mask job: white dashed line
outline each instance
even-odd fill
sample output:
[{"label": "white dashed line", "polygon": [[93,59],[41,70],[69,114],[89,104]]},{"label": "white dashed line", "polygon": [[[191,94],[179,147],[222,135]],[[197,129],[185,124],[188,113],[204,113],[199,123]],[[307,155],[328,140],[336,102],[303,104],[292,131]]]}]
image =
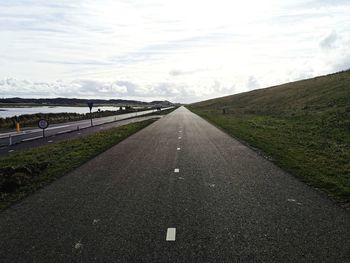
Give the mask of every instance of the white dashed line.
[{"label": "white dashed line", "polygon": [[42,138],[42,136],[35,136],[37,137],[26,138],[28,139],[23,139],[22,142],[24,142],[38,139]]},{"label": "white dashed line", "polygon": [[13,149],[8,151],[10,153],[15,151]]},{"label": "white dashed line", "polygon": [[176,233],[176,228],[168,228],[167,230],[166,241],[175,241]]},{"label": "white dashed line", "polygon": [[49,139],[48,143],[52,143],[54,141],[50,140]]},{"label": "white dashed line", "polygon": [[179,169],[177,168],[175,169],[174,170],[175,173],[179,173]]},{"label": "white dashed line", "polygon": [[177,149],[178,151],[182,149],[178,147]]},{"label": "white dashed line", "polygon": [[65,130],[63,131],[57,132],[56,134],[58,135],[66,133],[71,132],[71,130]]}]

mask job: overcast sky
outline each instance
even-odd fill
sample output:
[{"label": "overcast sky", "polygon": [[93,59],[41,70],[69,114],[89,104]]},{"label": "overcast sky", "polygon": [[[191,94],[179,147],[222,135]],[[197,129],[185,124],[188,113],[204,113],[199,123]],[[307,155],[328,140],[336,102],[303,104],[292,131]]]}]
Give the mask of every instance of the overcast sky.
[{"label": "overcast sky", "polygon": [[58,1],[42,0],[0,0],[0,97],[60,97],[137,99],[147,101],[162,99],[186,103],[236,93],[343,70],[350,68],[350,0],[148,0],[62,0]]}]

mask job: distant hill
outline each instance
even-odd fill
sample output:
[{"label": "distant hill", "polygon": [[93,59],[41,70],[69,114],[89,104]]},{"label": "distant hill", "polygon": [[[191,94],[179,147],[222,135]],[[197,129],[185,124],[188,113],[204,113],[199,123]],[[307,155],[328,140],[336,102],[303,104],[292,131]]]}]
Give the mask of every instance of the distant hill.
[{"label": "distant hill", "polygon": [[111,99],[110,100],[94,99],[89,100],[85,99],[69,98],[42,98],[38,99],[30,98],[21,98],[15,97],[13,98],[0,98],[0,103],[5,104],[28,104],[51,105],[66,105],[73,106],[86,105],[87,101],[93,101],[97,105],[119,105],[142,106],[150,106],[155,105],[168,106],[173,105],[170,101],[159,101],[145,102],[133,100]]}]

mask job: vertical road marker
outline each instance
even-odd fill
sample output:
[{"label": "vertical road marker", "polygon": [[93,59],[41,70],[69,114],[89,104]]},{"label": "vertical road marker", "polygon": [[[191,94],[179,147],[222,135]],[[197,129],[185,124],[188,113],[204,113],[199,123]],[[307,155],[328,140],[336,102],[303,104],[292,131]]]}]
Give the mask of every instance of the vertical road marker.
[{"label": "vertical road marker", "polygon": [[175,241],[176,233],[176,228],[168,228],[167,230],[166,241]]}]

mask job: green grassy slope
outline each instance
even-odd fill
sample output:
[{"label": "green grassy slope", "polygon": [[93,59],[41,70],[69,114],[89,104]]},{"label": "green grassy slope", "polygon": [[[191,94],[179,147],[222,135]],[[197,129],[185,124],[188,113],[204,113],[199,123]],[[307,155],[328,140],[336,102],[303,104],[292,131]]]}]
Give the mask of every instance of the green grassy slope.
[{"label": "green grassy slope", "polygon": [[350,71],[333,74],[253,91],[192,104],[188,108],[238,138],[261,150],[271,157],[281,167],[310,184],[323,190],[342,201],[349,202],[350,198]]}]

